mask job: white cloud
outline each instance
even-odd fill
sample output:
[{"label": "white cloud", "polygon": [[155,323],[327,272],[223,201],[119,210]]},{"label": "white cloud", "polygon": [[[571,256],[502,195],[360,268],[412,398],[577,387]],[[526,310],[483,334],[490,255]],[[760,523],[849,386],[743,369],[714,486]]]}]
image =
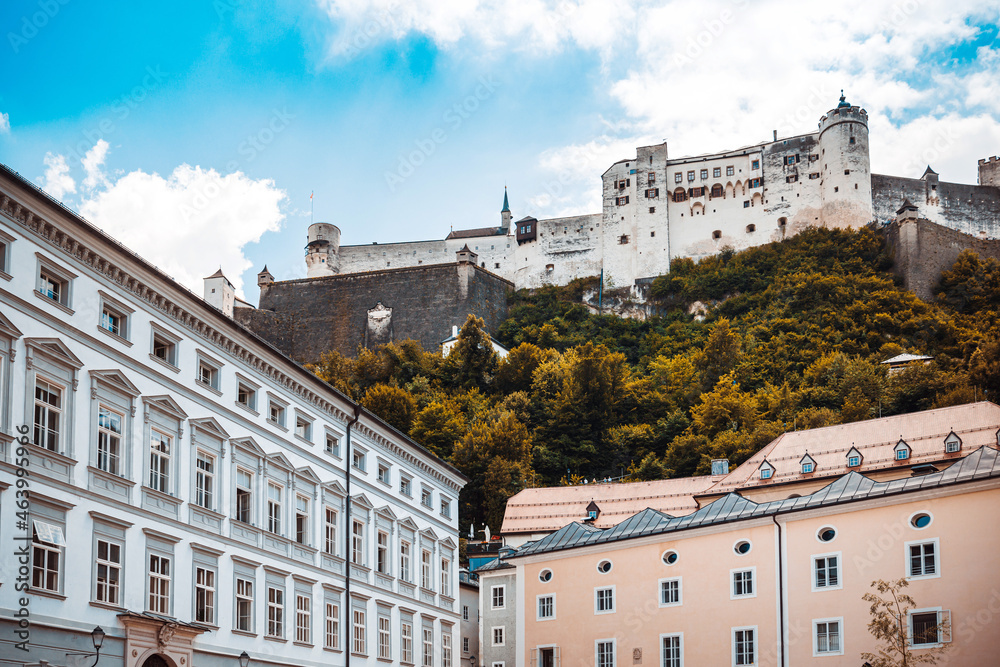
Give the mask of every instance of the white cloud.
[{"label": "white cloud", "polygon": [[10,130],[9,115],[3,112],[0,112],[0,134],[10,134]]},{"label": "white cloud", "polygon": [[84,188],[92,189],[100,185],[107,184],[107,178],[101,169],[106,159],[109,148],[108,142],[103,139],[99,139],[97,143],[89,150],[85,154],[81,161],[86,174],[83,183]]},{"label": "white cloud", "polygon": [[[137,170],[103,183],[100,188],[84,197],[79,206],[80,213],[103,230],[198,294],[202,294],[204,277],[213,273],[219,266],[242,295],[242,275],[252,265],[242,251],[245,245],[259,241],[265,232],[278,230],[284,217],[280,207],[287,197],[270,179],[253,180],[241,172],[223,175],[214,170],[182,164],[166,177]],[[107,149],[96,148],[86,154],[98,171]]]},{"label": "white cloud", "polygon": [[46,167],[41,187],[50,195],[57,200],[62,200],[67,194],[76,192],[76,182],[69,173],[70,169],[67,163],[65,156],[47,153],[43,160]]}]

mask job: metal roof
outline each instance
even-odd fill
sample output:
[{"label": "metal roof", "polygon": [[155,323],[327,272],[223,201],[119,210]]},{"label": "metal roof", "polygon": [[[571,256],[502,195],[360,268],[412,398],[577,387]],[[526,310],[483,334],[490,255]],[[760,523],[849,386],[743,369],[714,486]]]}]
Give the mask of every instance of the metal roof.
[{"label": "metal roof", "polygon": [[821,489],[809,495],[764,503],[756,503],[735,493],[730,493],[691,514],[675,518],[648,508],[618,525],[604,530],[578,523],[572,523],[537,541],[523,546],[507,558],[513,558],[629,539],[656,534],[664,534],[701,527],[879,497],[894,495],[981,479],[1000,477],[1000,451],[991,446],[985,446],[956,461],[952,466],[940,472],[883,482],[877,482],[855,471],[847,473]]}]

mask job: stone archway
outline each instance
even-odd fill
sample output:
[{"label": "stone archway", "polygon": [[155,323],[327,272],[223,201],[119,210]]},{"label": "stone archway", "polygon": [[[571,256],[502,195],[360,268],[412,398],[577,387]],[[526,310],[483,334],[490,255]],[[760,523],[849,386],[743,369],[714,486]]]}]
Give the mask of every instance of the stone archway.
[{"label": "stone archway", "polygon": [[146,659],[143,663],[142,667],[172,667],[161,655],[157,654],[153,654]]},{"label": "stone archway", "polygon": [[123,667],[193,667],[193,644],[196,637],[209,629],[187,623],[172,621],[164,618],[143,613],[123,612],[117,616],[125,629],[126,657]]}]

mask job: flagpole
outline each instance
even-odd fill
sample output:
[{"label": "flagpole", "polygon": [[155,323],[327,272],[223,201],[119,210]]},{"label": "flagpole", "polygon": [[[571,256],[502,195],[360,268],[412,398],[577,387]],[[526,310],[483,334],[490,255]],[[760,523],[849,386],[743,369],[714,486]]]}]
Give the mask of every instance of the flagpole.
[{"label": "flagpole", "polygon": [[310,197],[311,212],[310,213],[310,222],[311,226],[313,224],[314,216],[313,214],[314,210],[314,203],[313,199],[315,193],[311,192]]}]

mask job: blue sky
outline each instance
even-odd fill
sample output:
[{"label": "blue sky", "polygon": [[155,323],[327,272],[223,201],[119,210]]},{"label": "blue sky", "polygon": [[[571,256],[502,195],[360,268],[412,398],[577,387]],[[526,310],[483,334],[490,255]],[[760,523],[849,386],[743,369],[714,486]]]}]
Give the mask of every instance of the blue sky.
[{"label": "blue sky", "polygon": [[996,41],[1000,3],[925,0],[809,4],[736,0],[666,2],[574,0],[425,0],[211,1],[163,3],[84,3],[77,0],[7,2],[0,10],[6,32],[0,51],[0,159],[195,289],[220,266],[255,301],[254,276],[265,263],[279,279],[303,277],[302,249],[313,190],[316,220],[338,224],[345,244],[444,237],[448,229],[496,224],[506,182],[515,217],[598,212],[601,174],[613,161],[634,155],[634,146],[667,139],[672,157],[723,149],[814,129],[820,115],[835,104],[840,88],[870,111],[873,168],[879,172],[918,176],[928,161],[948,180],[975,182],[975,159],[1000,153],[1000,44]]}]

